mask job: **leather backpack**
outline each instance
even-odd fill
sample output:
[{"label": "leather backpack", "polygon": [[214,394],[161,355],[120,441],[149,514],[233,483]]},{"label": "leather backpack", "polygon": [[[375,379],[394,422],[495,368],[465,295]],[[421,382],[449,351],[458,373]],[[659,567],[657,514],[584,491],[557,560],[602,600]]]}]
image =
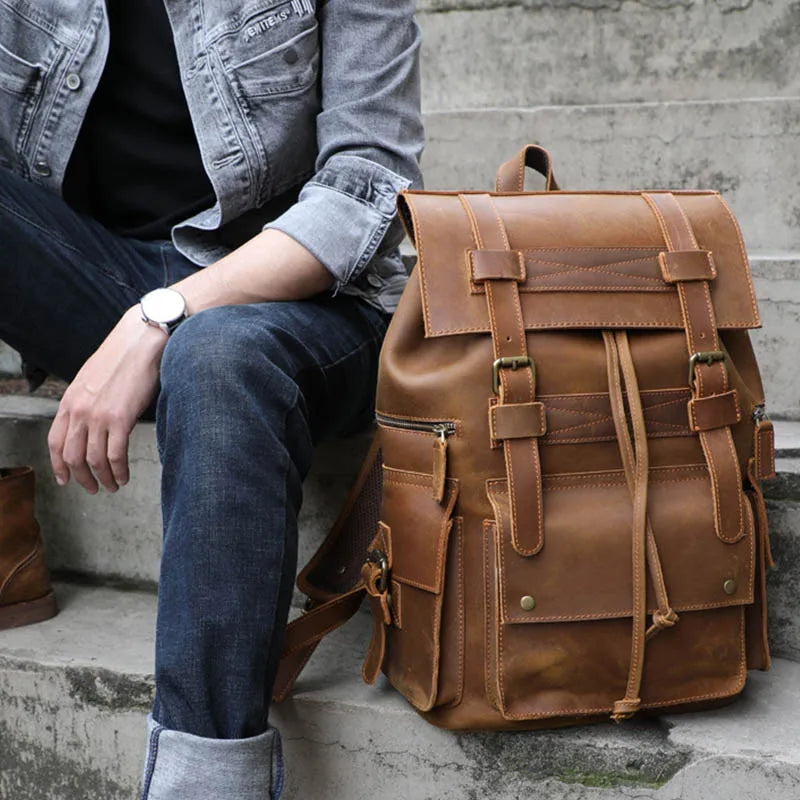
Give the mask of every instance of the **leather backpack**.
[{"label": "leather backpack", "polygon": [[[289,626],[274,696],[284,697],[321,637],[353,614],[368,595],[375,624],[363,675],[373,682],[380,671],[429,722],[453,729],[535,728],[709,707],[726,702],[743,690],[747,668],[768,669],[764,566],[771,565],[765,508],[758,482],[774,472],[773,428],[765,413],[761,380],[747,332],[761,323],[737,220],[714,191],[566,192],[557,189],[546,150],[530,145],[500,168],[495,193],[412,191],[399,195],[399,210],[418,259],[384,342],[377,391],[377,438],[340,519],[297,582],[310,599],[308,612]],[[547,192],[523,192],[525,165],[547,177]]]}]

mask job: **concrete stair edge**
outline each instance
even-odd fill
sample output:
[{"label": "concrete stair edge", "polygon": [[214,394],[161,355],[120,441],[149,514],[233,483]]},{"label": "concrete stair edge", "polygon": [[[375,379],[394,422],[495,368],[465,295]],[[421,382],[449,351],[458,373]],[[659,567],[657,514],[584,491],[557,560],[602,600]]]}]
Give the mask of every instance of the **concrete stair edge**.
[{"label": "concrete stair edge", "polygon": [[[723,709],[616,726],[608,724],[563,730],[516,733],[447,732],[426,724],[382,678],[375,688],[362,684],[359,668],[371,625],[367,617],[360,616],[324,641],[299,682],[294,697],[275,708],[271,720],[283,733],[288,783],[283,799],[365,800],[379,794],[389,800],[435,798],[442,800],[485,797],[510,800],[533,793],[542,798],[707,798],[796,800],[800,782],[800,664],[776,659],[772,673],[750,673],[744,696]],[[64,610],[53,621],[5,632],[0,643],[0,731],[0,796],[6,800],[124,800],[135,797],[144,745],[144,721],[152,688],[152,618],[156,599],[147,593],[59,584]],[[733,794],[721,794],[723,786],[733,787],[740,784]]]}]

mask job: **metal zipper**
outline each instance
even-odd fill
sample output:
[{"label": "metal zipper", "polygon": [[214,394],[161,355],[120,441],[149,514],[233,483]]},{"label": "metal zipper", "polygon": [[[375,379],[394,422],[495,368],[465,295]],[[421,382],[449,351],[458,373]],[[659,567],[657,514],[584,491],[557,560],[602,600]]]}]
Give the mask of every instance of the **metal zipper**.
[{"label": "metal zipper", "polygon": [[448,436],[455,435],[456,431],[456,426],[454,422],[450,421],[424,421],[400,419],[390,417],[380,413],[376,413],[376,421],[383,426],[405,430],[430,433],[436,435],[443,443]]},{"label": "metal zipper", "polygon": [[770,419],[766,410],[765,404],[758,404],[753,408],[752,417],[753,421],[757,423],[768,420]]},{"label": "metal zipper", "polygon": [[448,453],[447,437],[456,434],[456,426],[454,422],[445,420],[437,421],[426,421],[399,419],[376,413],[376,420],[380,425],[401,430],[420,432],[433,434],[437,437],[433,442],[431,488],[433,499],[437,502],[441,503],[445,497]]}]

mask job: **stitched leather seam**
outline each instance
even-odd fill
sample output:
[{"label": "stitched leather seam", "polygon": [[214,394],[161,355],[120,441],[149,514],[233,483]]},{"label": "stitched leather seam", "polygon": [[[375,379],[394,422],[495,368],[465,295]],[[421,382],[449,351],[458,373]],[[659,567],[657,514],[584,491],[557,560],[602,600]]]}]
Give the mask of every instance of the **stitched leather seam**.
[{"label": "stitched leather seam", "polygon": [[459,621],[458,634],[458,656],[457,661],[458,667],[456,696],[450,706],[459,705],[463,696],[464,682],[464,675],[465,649],[464,645],[465,633],[464,582],[463,532],[463,518],[454,516],[454,529],[456,530],[458,570],[458,617]]},{"label": "stitched leather seam", "polygon": [[[736,534],[731,538],[725,540],[732,542],[738,541],[744,534],[744,525],[742,505],[743,496],[740,490],[738,493],[737,506],[738,528]],[[725,427],[724,432],[727,445],[731,455],[732,463],[738,474],[739,464],[733,442],[732,434],[729,427]],[[740,482],[737,482],[737,486],[740,486]]]},{"label": "stitched leather seam", "polygon": [[720,498],[718,480],[718,471],[714,457],[712,444],[709,440],[709,436],[708,432],[700,432],[699,436],[703,450],[706,456],[709,466],[709,473],[711,480],[713,495],[713,499],[715,518],[719,527],[718,535],[724,540],[725,538],[722,528],[722,522],[723,518],[720,506]]},{"label": "stitched leather seam", "polygon": [[26,555],[11,571],[0,586],[0,597],[1,599],[5,591],[19,574],[35,560],[37,556],[43,550],[38,540],[34,545],[33,550]]},{"label": "stitched leather seam", "polygon": [[[737,236],[737,241],[742,263],[747,267],[748,261],[745,250],[741,230],[738,222],[731,210],[723,198],[717,193],[716,198],[721,204],[732,223]],[[752,281],[746,277],[746,281],[754,318],[758,322],[760,318]]]},{"label": "stitched leather seam", "polygon": [[[651,468],[649,483],[673,482],[677,479],[659,477],[661,473],[692,472],[707,474],[708,470],[706,464],[690,464],[686,465],[660,466]],[[624,470],[605,470],[591,473],[572,473],[552,474],[544,477],[549,482],[559,482],[574,481],[581,476],[609,475],[617,477],[619,485],[626,485]],[[487,479],[488,490],[493,493],[507,493],[506,478]],[[697,480],[696,476],[689,476],[684,480]],[[617,485],[617,482],[603,485]]]},{"label": "stitched leather seam", "polygon": [[650,258],[656,257],[661,250],[658,246],[631,247],[626,245],[620,245],[616,246],[612,245],[602,246],[568,246],[537,248],[523,248],[520,252],[534,254],[541,252],[577,252],[614,251],[645,252],[649,254],[640,258],[643,260]]},{"label": "stitched leather seam", "polygon": [[623,285],[615,284],[592,284],[588,283],[572,284],[552,284],[536,285],[539,275],[534,280],[520,287],[519,291],[524,294],[545,294],[549,292],[566,292],[574,294],[591,293],[611,293],[615,292],[672,294],[674,290],[666,286]]},{"label": "stitched leather seam", "polygon": [[[529,617],[511,616],[505,618],[503,624],[512,625],[533,625],[542,623],[601,620],[610,619],[628,619],[632,617],[632,609],[627,607],[623,609],[577,614],[554,615]],[[753,602],[752,593],[748,596],[725,601],[715,601],[706,603],[686,604],[673,604],[673,609],[677,612],[690,612],[711,610],[749,605]],[[658,610],[657,606],[647,608],[647,614],[651,615]]]},{"label": "stitched leather seam", "polygon": [[630,259],[620,260],[591,265],[579,264],[534,257],[537,252],[543,252],[532,249],[524,249],[517,251],[532,256],[531,261],[554,266],[564,267],[570,270],[609,272],[608,274],[617,274],[622,277],[635,277],[643,280],[663,282],[661,277],[648,276],[635,273],[623,272],[618,273],[609,271],[609,268],[629,264],[635,264],[643,262],[652,263],[657,259],[658,251],[654,248],[653,254]]},{"label": "stitched leather seam", "polygon": [[420,225],[418,215],[414,203],[410,202],[410,198],[407,197],[407,206],[411,215],[413,228],[416,233],[416,242],[417,260],[419,267],[424,321],[426,333],[430,332],[432,329],[430,310],[428,302],[428,289],[425,274],[424,257],[425,247],[423,239],[423,233]]},{"label": "stitched leather seam", "polygon": [[[546,436],[541,438],[540,443],[544,446],[555,446],[569,444],[583,444],[587,443],[616,441],[616,435],[610,432],[605,435],[600,434],[593,436],[581,436],[564,438],[560,437],[556,434]],[[686,437],[690,437],[696,435],[687,428],[680,431],[667,430],[665,431],[648,431],[648,439],[656,439]]]},{"label": "stitched leather seam", "polygon": [[[585,320],[570,320],[562,322],[541,322],[531,323],[525,330],[541,330],[566,328],[570,329],[580,326],[596,328],[609,328],[642,329],[655,328],[673,330],[684,330],[685,326],[672,320],[660,320],[650,321],[615,319],[604,320],[596,318]],[[470,333],[490,333],[490,329],[487,325],[455,328],[431,328],[427,335],[438,336],[447,334]],[[728,321],[723,330],[750,329],[754,326],[751,321],[743,320]]]},{"label": "stitched leather seam", "polygon": [[[579,265],[559,264],[538,259],[533,263],[544,264],[551,266],[560,266],[564,268],[552,271],[533,273],[529,275],[528,282],[533,283],[549,278],[565,276],[572,273],[587,274],[594,274],[601,273],[608,276],[623,279],[657,283],[659,290],[670,292],[675,290],[660,278],[632,273],[614,271],[610,269],[610,265],[585,266]],[[601,285],[613,290],[621,287],[613,284]],[[618,262],[618,264],[633,263],[635,262]]]},{"label": "stitched leather seam", "polygon": [[490,547],[491,523],[484,519],[483,524],[483,562],[484,584],[484,684],[487,698],[491,701],[494,695],[490,685],[492,671],[492,663],[490,641],[491,633],[490,612],[491,608],[490,595],[492,588],[490,584],[488,547]]}]

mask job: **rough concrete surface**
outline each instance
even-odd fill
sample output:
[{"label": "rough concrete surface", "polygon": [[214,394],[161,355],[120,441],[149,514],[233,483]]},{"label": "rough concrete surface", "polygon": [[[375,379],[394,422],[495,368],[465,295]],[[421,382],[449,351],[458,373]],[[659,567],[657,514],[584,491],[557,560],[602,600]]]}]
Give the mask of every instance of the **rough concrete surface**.
[{"label": "rough concrete surface", "polygon": [[800,175],[797,144],[800,127],[800,97],[776,99],[699,102],[652,103],[516,109],[501,108],[427,113],[425,117],[428,141],[422,164],[428,189],[492,188],[497,167],[528,142],[538,142],[551,150],[556,175],[562,188],[574,190],[610,189],[700,188],[721,190],[740,221],[749,252],[800,252]]},{"label": "rough concrete surface", "polygon": [[136,796],[145,743],[144,719],[152,699],[152,651],[155,596],[149,593],[112,591],[60,584],[55,587],[62,613],[50,621],[0,633],[0,800],[133,800]]},{"label": "rough concrete surface", "polygon": [[750,261],[763,327],[752,332],[752,340],[763,379],[767,405],[771,415],[784,418],[800,419],[800,371],[794,366],[797,361],[797,348],[800,341],[800,255],[777,257],[751,253]]},{"label": "rough concrete surface", "polygon": [[[750,673],[746,694],[732,705],[716,711],[667,717],[654,721],[524,733],[453,733],[429,726],[383,681],[371,688],[360,680],[359,667],[369,634],[370,621],[360,616],[323,643],[299,682],[294,697],[274,709],[272,720],[283,732],[288,784],[282,800],[373,800],[479,800],[630,798],[662,800],[798,800],[800,787],[800,664],[777,660],[771,673]],[[152,594],[59,584],[56,588],[63,612],[51,621],[2,633],[0,650],[0,799],[12,800],[134,800],[144,745],[144,718],[151,699],[154,598]]]},{"label": "rough concrete surface", "polygon": [[770,646],[774,655],[800,662],[800,497],[793,500],[768,500],[771,545],[776,565],[767,575],[769,628]]},{"label": "rough concrete surface", "polygon": [[800,59],[787,57],[800,47],[800,4],[792,0],[646,0],[421,0],[417,17],[423,32],[422,63],[423,106],[428,111],[436,111],[491,107],[520,107],[662,100],[725,99],[800,94]]},{"label": "rough concrete surface", "polygon": [[498,800],[620,798],[653,798],[657,800],[761,800],[767,797],[795,800],[800,796],[800,724],[794,714],[800,710],[800,665],[776,660],[772,673],[751,673],[746,694],[731,706],[712,712],[665,717],[659,721],[520,733],[454,733],[426,726],[385,682],[372,689],[351,678],[367,636],[353,626],[325,645],[310,663],[293,698],[275,709],[273,720],[284,731],[288,781],[285,800],[315,797],[360,800],[380,795],[388,800],[476,800],[489,797]]}]

